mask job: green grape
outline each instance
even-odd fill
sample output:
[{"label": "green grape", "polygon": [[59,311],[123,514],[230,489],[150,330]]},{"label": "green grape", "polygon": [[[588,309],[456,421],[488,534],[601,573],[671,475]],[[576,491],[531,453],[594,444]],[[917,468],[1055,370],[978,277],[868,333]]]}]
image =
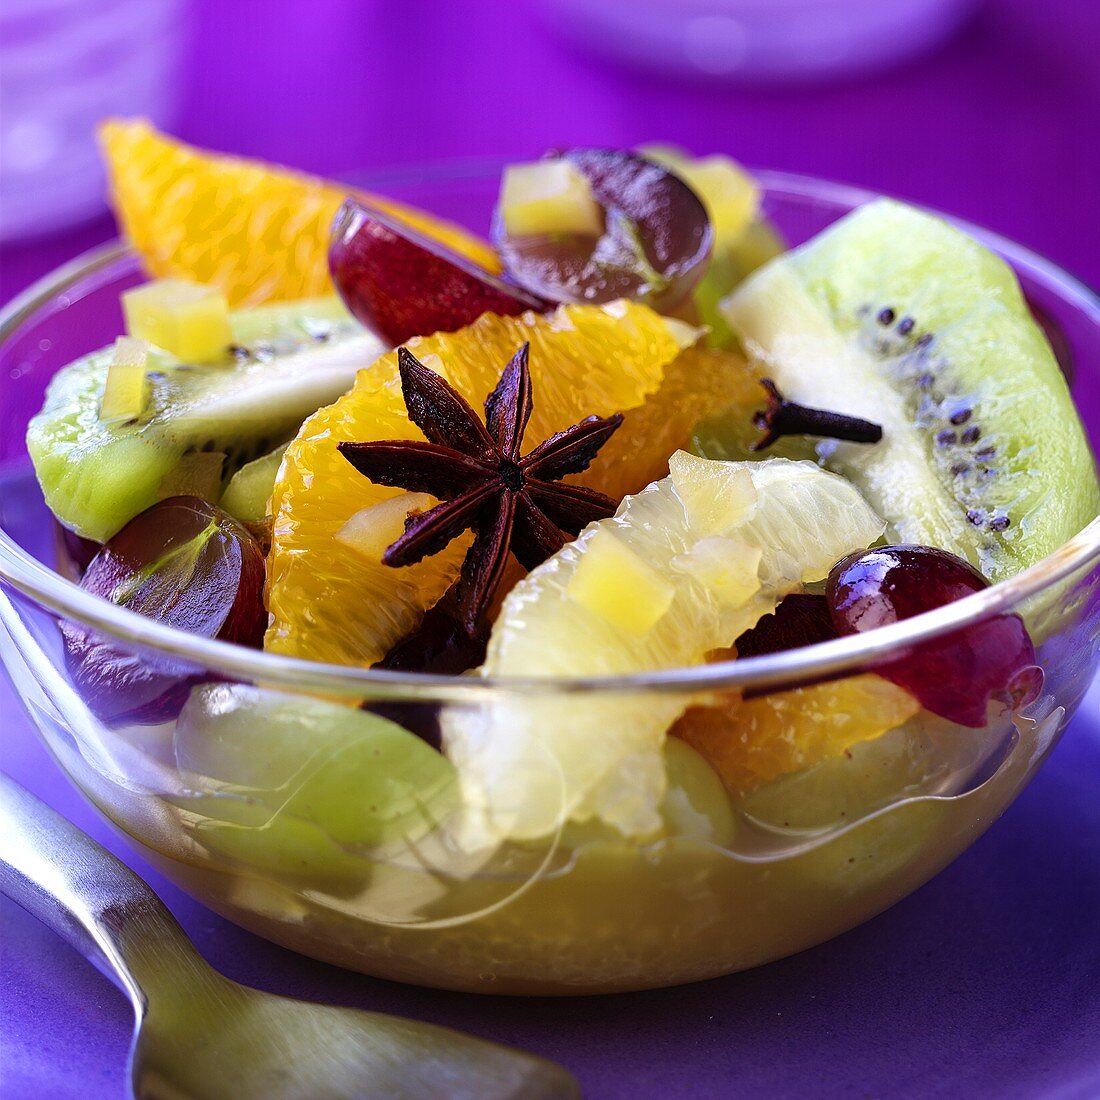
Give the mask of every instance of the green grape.
[{"label": "green grape", "polygon": [[185,808],[197,815],[194,827],[200,841],[248,865],[313,875],[363,875],[363,853],[384,857],[426,835],[455,805],[457,793],[453,766],[426,743],[394,722],[361,710],[321,700],[238,685],[220,684],[195,688],[180,716],[175,737],[175,758],[199,797],[187,800]]}]

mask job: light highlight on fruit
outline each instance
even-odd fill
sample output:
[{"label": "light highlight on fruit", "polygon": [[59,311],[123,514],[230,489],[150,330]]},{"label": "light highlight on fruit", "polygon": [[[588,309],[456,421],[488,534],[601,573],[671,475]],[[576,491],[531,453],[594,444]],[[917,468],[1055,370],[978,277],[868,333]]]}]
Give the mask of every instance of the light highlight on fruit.
[{"label": "light highlight on fruit", "polygon": [[386,549],[404,533],[406,521],[410,516],[428,510],[436,503],[435,498],[425,493],[409,492],[395,496],[363,509],[351,516],[335,534],[336,540],[374,563],[380,563]]}]

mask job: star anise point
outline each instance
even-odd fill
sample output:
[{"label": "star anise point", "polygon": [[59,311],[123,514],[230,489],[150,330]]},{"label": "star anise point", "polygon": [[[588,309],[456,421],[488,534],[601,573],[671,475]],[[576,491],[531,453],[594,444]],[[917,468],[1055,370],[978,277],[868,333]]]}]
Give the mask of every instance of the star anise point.
[{"label": "star anise point", "polygon": [[502,581],[509,552],[528,570],[550,557],[590,522],[613,514],[617,502],[594,490],[560,481],[565,476],[584,471],[623,421],[621,413],[606,417],[591,416],[556,434],[522,456],[522,441],[534,406],[527,342],[515,352],[486,401],[484,424],[467,401],[440,375],[430,370],[405,347],[398,348],[399,375],[409,417],[425,435],[425,440],[388,440],[339,443],[338,450],[358,471],[376,483],[431,494],[441,503],[406,519],[404,533],[386,549],[382,561],[393,567],[408,566],[437,553],[465,530],[476,530],[456,587],[458,616],[471,638],[483,631],[486,614]]}]

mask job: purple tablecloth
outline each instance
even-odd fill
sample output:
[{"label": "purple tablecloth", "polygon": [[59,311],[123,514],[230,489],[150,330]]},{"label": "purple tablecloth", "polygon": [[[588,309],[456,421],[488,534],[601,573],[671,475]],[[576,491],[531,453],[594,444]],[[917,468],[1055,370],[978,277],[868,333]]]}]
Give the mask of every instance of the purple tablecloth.
[{"label": "purple tablecloth", "polygon": [[[668,140],[701,152],[726,150],[746,162],[842,179],[927,203],[999,230],[1099,284],[1100,96],[1100,6],[1085,0],[992,0],[969,28],[937,55],[872,81],[800,91],[740,91],[677,85],[597,66],[546,36],[527,3],[444,5],[428,0],[388,4],[358,0],[272,0],[264,6],[200,0],[190,23],[179,134],[191,141],[334,174],[436,158],[500,154],[529,157],[552,145]],[[274,991],[418,1016],[539,1051],[571,1067],[592,1097],[689,1096],[1087,1097],[1100,1095],[1100,699],[1097,688],[1038,779],[990,834],[917,895],[869,924],[818,949],[748,974],[681,989],[584,1001],[504,1000],[418,990],[363,978],[292,955],[238,930],[195,904],[125,849],[58,775],[3,682],[0,691],[3,768],[118,852],[154,885],[210,960],[234,978]],[[4,901],[0,995],[0,1093],[6,1100],[120,1098],[130,1014],[120,994],[35,921]],[[107,217],[59,239],[0,250],[0,300],[114,231]]]}]

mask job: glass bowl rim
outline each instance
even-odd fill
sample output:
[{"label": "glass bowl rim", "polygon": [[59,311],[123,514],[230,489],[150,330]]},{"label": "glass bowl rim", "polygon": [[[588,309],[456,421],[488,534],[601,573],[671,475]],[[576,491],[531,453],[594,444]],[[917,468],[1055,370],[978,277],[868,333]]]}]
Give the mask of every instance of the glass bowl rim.
[{"label": "glass bowl rim", "polygon": [[[276,689],[318,691],[383,698],[472,702],[502,693],[567,695],[653,692],[690,693],[752,688],[773,690],[862,670],[905,653],[913,646],[1004,612],[1100,559],[1100,520],[1099,516],[1057,550],[1025,570],[961,600],[886,627],[780,653],[703,665],[597,677],[461,677],[378,670],[286,656],[189,634],[117,606],[87,592],[33,557],[0,529],[0,581],[63,618],[75,620],[130,646]],[[0,308],[0,346],[49,301],[86,277],[136,255],[124,242],[114,241],[94,248],[53,270]],[[1057,265],[1005,237],[933,210],[997,251],[1016,266],[1034,274],[1100,327],[1100,296]],[[860,187],[782,171],[752,171],[764,191],[853,207],[882,196]],[[471,181],[499,172],[503,160],[454,161],[374,173],[353,179],[356,187]]]}]

